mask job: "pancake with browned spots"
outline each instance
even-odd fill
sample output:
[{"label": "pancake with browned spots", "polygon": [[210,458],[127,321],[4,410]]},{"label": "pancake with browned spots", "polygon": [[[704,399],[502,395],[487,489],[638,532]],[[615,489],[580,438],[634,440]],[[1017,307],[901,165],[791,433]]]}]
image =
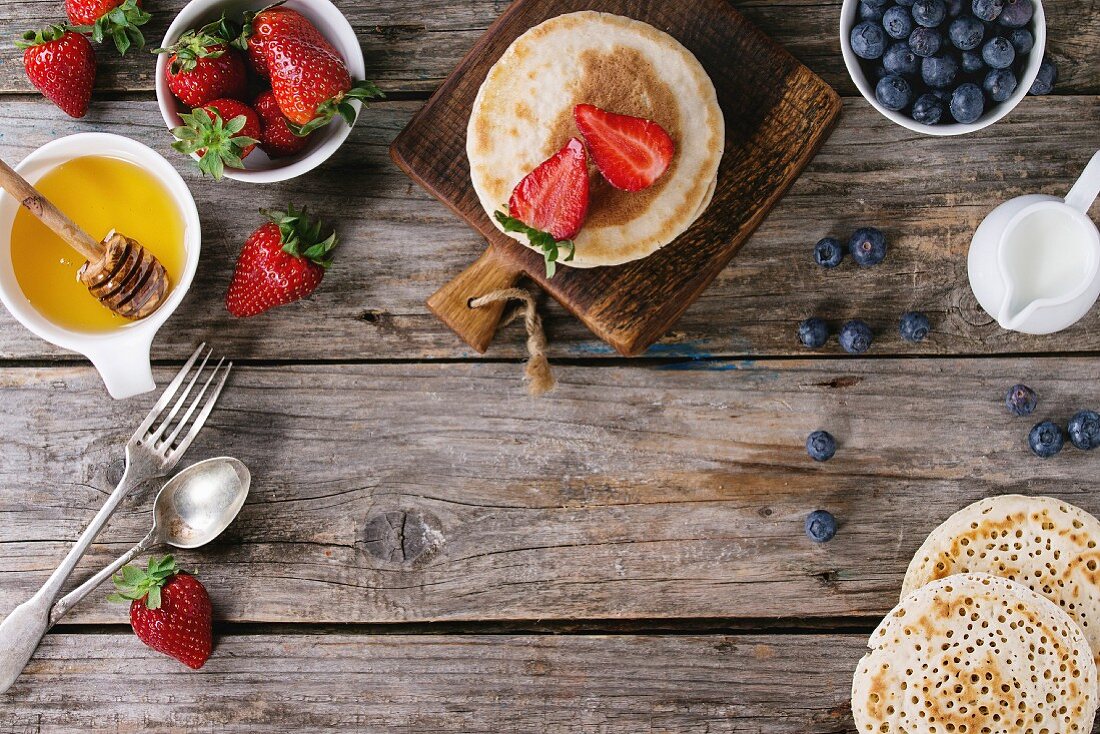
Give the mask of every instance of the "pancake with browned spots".
[{"label": "pancake with browned spots", "polygon": [[1096,669],[1089,646],[1079,626],[1056,604],[1016,582],[986,574],[961,574],[934,581],[905,597],[874,631],[867,643],[870,649],[857,666],[852,689],[852,709],[857,732],[865,734],[1089,734],[1096,711]]},{"label": "pancake with browned spots", "polygon": [[933,580],[960,573],[973,572],[987,573],[1017,581],[1056,603],[1072,617],[1082,629],[1095,655],[1100,651],[1100,520],[1070,503],[1052,498],[1005,495],[981,500],[955,513],[931,533],[911,561],[902,586],[902,597]]},{"label": "pancake with browned spots", "polygon": [[[476,98],[468,128],[467,149],[474,188],[491,220],[494,211],[505,209],[515,184],[579,133],[573,119],[573,106],[584,102],[612,112],[654,120],[670,134],[677,149],[668,171],[651,187],[635,194],[614,189],[597,174],[593,175],[588,221],[576,238],[575,258],[565,265],[582,268],[620,264],[645,257],[678,237],[703,213],[713,196],[725,137],[724,119],[712,81],[695,57],[674,38],[645,23],[616,15],[587,11],[558,16],[529,30],[513,43],[489,73]],[[525,234],[511,234],[519,243],[528,244]]]}]

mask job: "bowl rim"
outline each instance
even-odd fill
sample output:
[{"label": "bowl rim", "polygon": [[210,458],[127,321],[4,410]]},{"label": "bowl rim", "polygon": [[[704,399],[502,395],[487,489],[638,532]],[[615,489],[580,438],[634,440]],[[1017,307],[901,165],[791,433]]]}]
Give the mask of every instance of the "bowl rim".
[{"label": "bowl rim", "polygon": [[[338,128],[311,151],[298,158],[266,170],[226,169],[223,176],[235,180],[256,183],[272,183],[292,179],[313,170],[331,157],[350,135],[352,127],[338,118],[331,123]],[[329,0],[287,0],[285,4],[309,17],[323,17],[335,30],[338,39],[329,39],[343,56],[353,79],[365,79],[365,59],[355,31],[343,13]],[[160,47],[169,47],[187,30],[197,24],[200,19],[227,5],[262,8],[271,3],[264,0],[190,0],[174,17],[161,42]],[[158,54],[156,63],[155,88],[158,106],[163,120],[169,131],[181,123],[178,117],[181,105],[168,89],[165,74],[168,54]],[[358,116],[362,108],[360,100],[351,100]]]},{"label": "bowl rim", "polygon": [[965,134],[983,129],[1002,119],[1018,106],[1027,94],[1036,78],[1045,53],[1047,24],[1042,0],[1032,0],[1034,7],[1033,21],[1035,44],[1030,53],[1027,66],[1017,88],[1011,97],[985,113],[975,123],[957,123],[926,125],[915,121],[898,111],[892,111],[881,105],[875,97],[874,90],[863,70],[860,59],[850,47],[850,33],[858,21],[858,7],[860,0],[843,0],[840,12],[839,32],[842,55],[847,71],[863,97],[881,114],[892,121],[912,131],[934,136],[952,136]]}]

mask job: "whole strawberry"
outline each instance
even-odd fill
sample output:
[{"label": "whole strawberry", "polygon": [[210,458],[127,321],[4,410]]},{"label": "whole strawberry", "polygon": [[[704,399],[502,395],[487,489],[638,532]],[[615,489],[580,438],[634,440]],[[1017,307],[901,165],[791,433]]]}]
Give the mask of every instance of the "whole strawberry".
[{"label": "whole strawberry", "polygon": [[131,47],[142,48],[146,42],[139,28],[151,19],[151,15],[142,9],[140,0],[66,0],[65,4],[69,21],[81,32],[90,33],[96,42],[102,42],[109,37],[113,40],[119,52],[124,55]]},{"label": "whole strawberry", "polygon": [[256,112],[244,103],[231,99],[216,99],[179,117],[185,124],[171,130],[177,140],[171,147],[187,156],[193,153],[199,155],[198,166],[202,173],[210,175],[216,180],[220,180],[226,167],[243,169],[243,159],[249,155],[259,141],[262,134],[262,127]]},{"label": "whole strawberry", "polygon": [[200,107],[215,99],[223,98],[244,99],[247,91],[247,75],[245,63],[240,52],[229,46],[234,30],[223,18],[196,31],[185,32],[173,46],[155,49],[154,53],[170,53],[165,73],[168,87],[177,98],[190,107]]},{"label": "whole strawberry", "polygon": [[180,572],[172,556],[167,555],[159,559],[151,557],[145,570],[128,565],[112,578],[118,592],[107,597],[112,601],[130,604],[130,621],[135,634],[149,647],[178,660],[192,669],[200,669],[210,656],[213,647],[212,632],[212,605],[204,586],[194,576]]},{"label": "whole strawberry", "polygon": [[95,80],[96,70],[95,54],[89,42],[84,36],[61,25],[53,25],[41,31],[27,31],[15,45],[24,49],[23,60],[25,71],[32,84],[45,96],[71,117],[80,118],[86,114]]},{"label": "whole strawberry", "polygon": [[298,12],[276,5],[254,14],[246,13],[244,29],[237,43],[238,47],[251,49],[254,44],[259,46],[265,60],[273,92],[283,113],[296,133],[304,135],[328,123],[338,113],[349,125],[354,124],[356,112],[351,100],[367,100],[384,96],[373,82],[361,81],[354,84],[343,58],[313,24]]},{"label": "whole strawberry", "polygon": [[280,158],[294,155],[302,151],[308,143],[308,138],[296,135],[290,128],[278,105],[273,93],[269,90],[258,96],[254,103],[254,108],[261,121],[262,131],[260,138],[260,147],[271,159]]},{"label": "whole strawberry", "polygon": [[306,216],[305,210],[297,211],[291,204],[286,212],[264,212],[272,221],[263,225],[251,234],[239,255],[226,298],[226,308],[236,317],[247,317],[256,315],[273,307],[293,302],[308,296],[316,289],[332,259],[332,251],[338,242],[334,232],[322,239],[323,224]]}]

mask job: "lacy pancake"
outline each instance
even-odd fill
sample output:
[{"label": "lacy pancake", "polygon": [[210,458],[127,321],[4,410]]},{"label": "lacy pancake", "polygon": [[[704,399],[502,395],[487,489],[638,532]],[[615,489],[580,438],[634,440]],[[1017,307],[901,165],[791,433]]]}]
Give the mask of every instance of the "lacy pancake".
[{"label": "lacy pancake", "polygon": [[[588,11],[559,16],[534,27],[515,41],[490,71],[475,101],[468,129],[467,149],[474,187],[487,214],[506,209],[512,190],[525,176],[579,133],[572,114],[576,104],[590,104],[611,112],[654,120],[671,135],[676,148],[670,167],[651,188],[632,193],[614,189],[597,174],[592,176],[591,202],[586,223],[575,239],[576,251],[570,266],[583,268],[619,264],[643,258],[675,239],[703,213],[713,196],[725,135],[724,120],[712,81],[692,53],[672,37],[645,23],[614,15]],[[524,234],[511,234],[516,240],[528,245]]]},{"label": "lacy pancake", "polygon": [[958,573],[983,572],[1017,581],[1056,603],[1080,625],[1095,654],[1100,649],[1100,521],[1080,508],[1054,498],[1006,495],[982,500],[958,511],[932,532],[915,555],[906,573],[902,589],[903,596],[934,580]]},{"label": "lacy pancake", "polygon": [[930,583],[904,598],[869,637],[869,651],[857,666],[852,689],[852,706],[857,732],[869,734],[878,732],[924,734],[1086,734],[1091,731],[1096,710],[1096,670],[1089,647],[1078,625],[1057,605],[1020,584],[985,574],[962,574]]}]

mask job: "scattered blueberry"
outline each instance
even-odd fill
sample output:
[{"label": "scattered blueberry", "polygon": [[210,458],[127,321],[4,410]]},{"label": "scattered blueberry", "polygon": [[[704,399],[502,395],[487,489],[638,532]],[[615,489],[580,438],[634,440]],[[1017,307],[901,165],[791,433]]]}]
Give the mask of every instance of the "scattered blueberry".
[{"label": "scattered blueberry", "polygon": [[1009,69],[991,69],[983,81],[983,89],[994,102],[1004,102],[1015,92],[1018,82],[1014,73]]},{"label": "scattered blueberry", "polygon": [[1100,446],[1100,414],[1090,410],[1082,410],[1073,415],[1068,425],[1068,431],[1072,444],[1079,449],[1086,450],[1091,450]]},{"label": "scattered blueberry", "polygon": [[1002,11],[1004,6],[1004,0],[973,0],[972,5],[973,14],[983,21],[995,21]]},{"label": "scattered blueberry", "polygon": [[882,22],[884,14],[882,8],[871,6],[862,0],[859,4],[859,16],[860,20],[874,22]]},{"label": "scattered blueberry", "polygon": [[873,342],[873,332],[866,322],[856,319],[846,322],[840,331],[839,338],[840,344],[845,351],[852,354],[861,354],[867,351]]},{"label": "scattered blueberry", "polygon": [[888,48],[883,57],[883,65],[889,73],[914,77],[920,72],[920,65],[918,57],[911,51],[907,43],[902,41],[893,44]]},{"label": "scattered blueberry", "polygon": [[953,45],[959,50],[973,50],[980,45],[984,37],[985,29],[983,24],[972,16],[964,16],[953,20],[948,28],[948,37]]},{"label": "scattered blueberry", "polygon": [[1029,90],[1029,94],[1038,96],[1050,94],[1053,90],[1056,82],[1058,73],[1054,63],[1049,57],[1045,57],[1042,61],[1036,78]]},{"label": "scattered blueberry", "polygon": [[902,40],[907,39],[913,29],[913,20],[910,11],[906,8],[902,6],[894,6],[885,11],[881,20],[886,33],[892,38],[898,40]]},{"label": "scattered blueberry", "polygon": [[836,449],[836,442],[833,436],[825,430],[818,430],[811,433],[806,440],[806,450],[810,457],[816,461],[821,462],[827,461],[834,456]]},{"label": "scattered blueberry", "polygon": [[916,0],[912,7],[912,16],[914,21],[922,26],[932,28],[939,26],[946,17],[946,6],[943,0]]},{"label": "scattered blueberry", "polygon": [[886,32],[881,25],[870,21],[862,21],[852,29],[850,40],[852,50],[861,58],[872,60],[880,58],[885,51],[887,40]]},{"label": "scattered blueberry", "polygon": [[961,67],[964,73],[973,74],[977,73],[985,69],[985,64],[979,51],[964,51],[960,54],[961,60]]},{"label": "scattered blueberry", "polygon": [[837,532],[838,526],[835,517],[829,512],[822,510],[815,510],[808,515],[805,520],[805,534],[813,541],[819,543],[824,543],[833,539]]},{"label": "scattered blueberry", "polygon": [[1034,46],[1034,38],[1032,33],[1025,28],[1018,28],[1010,31],[1007,37],[1018,55],[1025,55],[1029,53]]},{"label": "scattered blueberry", "polygon": [[1001,25],[1008,28],[1021,28],[1030,23],[1034,13],[1034,8],[1032,0],[1004,0],[1003,10],[996,21]]},{"label": "scattered blueberry", "polygon": [[940,33],[936,30],[921,26],[914,29],[910,35],[908,41],[909,46],[914,53],[919,56],[924,57],[932,56],[940,51],[942,44],[942,38]]},{"label": "scattered blueberry", "polygon": [[1018,416],[1026,416],[1033,413],[1037,405],[1038,397],[1034,390],[1023,384],[1016,384],[1009,389],[1005,397],[1005,404],[1009,411]]},{"label": "scattered blueberry", "polygon": [[827,341],[829,333],[827,323],[823,320],[816,317],[812,317],[804,320],[799,324],[799,340],[805,346],[812,349],[816,349],[822,347]]},{"label": "scattered blueberry", "polygon": [[996,36],[986,41],[982,47],[982,57],[986,64],[994,69],[1004,69],[1010,67],[1015,59],[1015,50],[1010,42],[1003,37]]},{"label": "scattered blueberry", "polygon": [[921,63],[921,76],[924,83],[933,88],[948,88],[954,83],[959,71],[959,64],[952,56],[940,54],[935,56],[924,58]]},{"label": "scattered blueberry", "polygon": [[978,120],[984,112],[984,97],[982,91],[976,84],[968,82],[957,87],[953,94],[949,107],[951,114],[958,123],[972,123]]},{"label": "scattered blueberry", "polygon": [[838,266],[844,258],[844,251],[837,239],[830,237],[826,237],[818,241],[814,248],[814,259],[817,264],[827,268],[832,268]]},{"label": "scattered blueberry", "polygon": [[862,267],[867,267],[879,264],[885,259],[887,248],[887,241],[883,232],[873,227],[863,227],[855,231],[849,239],[848,248],[849,252],[855,261]]},{"label": "scattered blueberry", "polygon": [[1051,421],[1047,420],[1037,424],[1031,429],[1028,439],[1030,447],[1033,453],[1041,458],[1050,458],[1059,452],[1064,447],[1064,437],[1061,428]]},{"label": "scattered blueberry", "polygon": [[885,107],[890,110],[898,111],[908,106],[912,98],[912,89],[908,81],[903,77],[897,74],[889,74],[877,82],[876,89],[876,99]]},{"label": "scattered blueberry", "polygon": [[927,336],[930,330],[930,323],[928,317],[923,313],[914,311],[910,311],[902,315],[899,325],[899,330],[902,338],[909,342],[916,343],[923,341]]},{"label": "scattered blueberry", "polygon": [[934,125],[939,123],[943,117],[946,109],[945,103],[933,93],[927,93],[920,96],[914,103],[911,111],[913,119],[917,122],[928,125]]}]

